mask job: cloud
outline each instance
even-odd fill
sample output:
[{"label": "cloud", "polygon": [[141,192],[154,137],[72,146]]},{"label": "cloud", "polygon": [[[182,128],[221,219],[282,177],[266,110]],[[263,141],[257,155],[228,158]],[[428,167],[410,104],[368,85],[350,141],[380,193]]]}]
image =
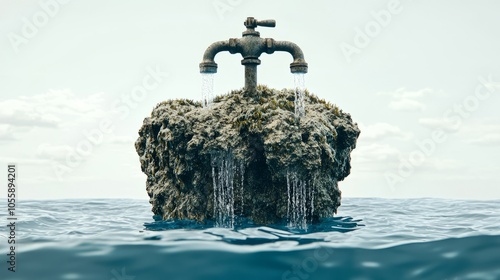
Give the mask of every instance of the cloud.
[{"label": "cloud", "polygon": [[49,92],[31,97],[21,97],[21,100],[28,100],[45,106],[39,109],[42,111],[47,111],[55,114],[56,112],[69,115],[75,115],[79,116],[82,114],[89,114],[100,115],[102,112],[102,106],[105,101],[103,93],[97,93],[82,97],[78,97],[68,90],[50,90]]},{"label": "cloud", "polygon": [[29,165],[48,166],[46,165],[52,162],[50,160],[33,158],[29,158],[11,157],[0,157],[0,162],[3,162],[14,163],[18,165]]},{"label": "cloud", "polygon": [[403,87],[391,92],[379,92],[378,95],[384,95],[389,96],[393,98],[400,99],[410,99],[421,98],[425,96],[435,95],[436,94],[440,94],[429,88],[426,88],[414,91],[407,90],[407,89]]},{"label": "cloud", "polygon": [[482,146],[494,146],[500,144],[500,119],[496,118],[483,118],[475,120],[466,121],[456,130],[460,139],[463,139],[464,143]]},{"label": "cloud", "polygon": [[437,130],[442,130],[448,132],[455,132],[458,130],[457,123],[454,123],[449,120],[445,118],[420,118],[418,121],[421,125],[430,129]]},{"label": "cloud", "polygon": [[381,92],[377,94],[382,95],[389,96],[391,99],[388,106],[392,109],[398,111],[405,111],[409,112],[414,111],[422,111],[426,109],[426,105],[420,100],[424,97],[432,95],[439,94],[433,91],[432,89],[426,88],[414,91],[411,91],[404,88],[400,88],[393,92]]},{"label": "cloud", "polygon": [[68,145],[58,145],[46,144],[42,144],[38,146],[36,157],[37,156],[38,158],[59,161],[65,161],[68,154],[72,152],[74,150]]},{"label": "cloud", "polygon": [[377,171],[386,170],[392,168],[397,168],[401,155],[400,151],[393,147],[387,144],[381,144],[375,143],[373,144],[360,146],[355,149],[352,154],[352,166],[357,169],[368,171]]},{"label": "cloud", "polygon": [[0,122],[6,124],[17,126],[25,126],[34,127],[38,126],[45,127],[57,127],[61,120],[52,114],[42,113],[37,110],[38,109],[35,103],[31,103],[28,101],[19,100],[13,99],[15,100],[8,100],[0,102],[0,107],[3,109],[0,112]]},{"label": "cloud", "polygon": [[428,161],[428,165],[436,170],[441,171],[454,171],[464,166],[459,162],[455,160],[451,159],[443,159],[435,157],[433,158],[429,158]]},{"label": "cloud", "polygon": [[45,93],[31,96],[21,96],[17,98],[0,101],[0,107],[3,111],[0,111],[0,123],[12,125],[16,127],[27,127],[32,128],[37,127],[48,128],[56,128],[75,121],[84,121],[105,115],[106,111],[103,107],[104,100],[102,92],[83,97],[78,97],[68,90],[51,90]]},{"label": "cloud", "polygon": [[500,127],[500,119],[496,118],[492,119],[488,118],[476,119],[464,119],[457,121],[457,119],[446,118],[421,118],[417,121],[423,126],[435,130],[442,130],[449,133],[459,133],[460,138],[467,139],[466,142],[474,144],[492,144],[499,143]]},{"label": "cloud", "polygon": [[410,133],[405,133],[400,127],[387,123],[381,122],[369,125],[359,124],[361,131],[359,140],[359,144],[352,154],[352,166],[368,172],[375,171],[383,171],[396,168],[401,158],[401,153],[397,148],[397,146],[389,144],[389,138],[397,141],[392,143],[406,142],[414,136]]},{"label": "cloud", "polygon": [[401,99],[397,100],[394,100],[389,103],[389,108],[390,108],[397,111],[423,111],[427,108],[426,107],[423,103],[415,100],[409,99]]},{"label": "cloud", "polygon": [[466,142],[473,144],[480,145],[499,145],[500,143],[500,133],[489,133],[487,134],[482,135],[479,137],[474,139],[470,139]]},{"label": "cloud", "polygon": [[9,141],[11,140],[15,140],[15,138],[13,134],[14,133],[11,125],[0,124],[0,141],[5,140]]},{"label": "cloud", "polygon": [[386,160],[389,158],[399,158],[400,152],[392,146],[385,144],[373,144],[360,147],[355,150],[358,155],[357,158],[361,161],[379,161]]},{"label": "cloud", "polygon": [[465,140],[466,143],[477,145],[495,146],[500,144],[500,119],[493,120],[483,119],[481,121],[472,123],[466,125],[462,131],[462,136]]},{"label": "cloud", "polygon": [[134,144],[137,139],[129,136],[112,136],[109,140],[108,142],[112,144],[119,144],[134,145]]},{"label": "cloud", "polygon": [[402,131],[399,127],[386,123],[379,122],[371,125],[367,125],[359,124],[360,128],[362,132],[360,135],[360,139],[371,140],[379,139],[394,138],[406,140],[412,137],[411,135]]}]

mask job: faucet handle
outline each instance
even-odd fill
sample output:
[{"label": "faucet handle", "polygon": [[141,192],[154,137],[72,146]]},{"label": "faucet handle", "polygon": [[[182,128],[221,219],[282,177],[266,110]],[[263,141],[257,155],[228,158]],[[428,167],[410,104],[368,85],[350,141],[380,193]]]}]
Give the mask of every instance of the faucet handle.
[{"label": "faucet handle", "polygon": [[248,29],[254,29],[258,26],[269,27],[275,27],[276,25],[276,21],[274,20],[256,20],[255,18],[251,17],[247,17],[246,22],[245,20],[244,24],[247,28]]},{"label": "faucet handle", "polygon": [[276,21],[274,20],[257,20],[256,22],[257,26],[271,27],[275,27],[276,25]]}]

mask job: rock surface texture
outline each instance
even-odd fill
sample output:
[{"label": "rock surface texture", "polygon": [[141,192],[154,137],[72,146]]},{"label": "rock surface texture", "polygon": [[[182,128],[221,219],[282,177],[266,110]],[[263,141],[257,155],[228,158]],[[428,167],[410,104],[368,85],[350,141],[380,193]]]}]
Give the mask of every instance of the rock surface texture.
[{"label": "rock surface texture", "polygon": [[305,116],[297,120],[294,114],[295,91],[291,90],[274,90],[260,85],[253,95],[241,90],[217,97],[209,107],[203,108],[200,102],[182,99],[164,101],[156,106],[149,117],[144,120],[135,145],[140,161],[142,170],[147,176],[146,186],[153,212],[165,219],[215,220],[225,225],[232,225],[236,217],[244,217],[261,224],[270,224],[286,220],[290,223],[314,223],[320,218],[333,216],[340,204],[341,193],[336,182],[343,180],[350,172],[350,153],[355,147],[360,131],[349,114],[307,92],[305,96]]}]

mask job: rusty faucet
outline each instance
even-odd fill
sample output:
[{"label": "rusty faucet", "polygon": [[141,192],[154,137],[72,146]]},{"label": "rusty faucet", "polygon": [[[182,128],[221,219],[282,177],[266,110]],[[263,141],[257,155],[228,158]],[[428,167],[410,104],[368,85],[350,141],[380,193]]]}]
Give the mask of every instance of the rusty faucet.
[{"label": "rusty faucet", "polygon": [[307,73],[308,66],[304,59],[303,51],[294,43],[286,41],[276,41],[271,38],[261,38],[259,32],[254,29],[258,26],[271,27],[276,27],[276,20],[257,20],[252,17],[248,17],[244,23],[246,30],[242,34],[243,38],[231,38],[225,41],[219,41],[212,44],[207,48],[203,56],[203,60],[200,64],[200,73],[217,73],[217,64],[214,60],[216,54],[222,51],[228,51],[232,54],[240,53],[244,59],[240,62],[245,66],[245,90],[249,92],[255,92],[257,84],[257,67],[261,62],[259,56],[264,52],[271,54],[277,51],[284,51],[289,53],[293,56],[293,61],[290,65],[291,73]]}]

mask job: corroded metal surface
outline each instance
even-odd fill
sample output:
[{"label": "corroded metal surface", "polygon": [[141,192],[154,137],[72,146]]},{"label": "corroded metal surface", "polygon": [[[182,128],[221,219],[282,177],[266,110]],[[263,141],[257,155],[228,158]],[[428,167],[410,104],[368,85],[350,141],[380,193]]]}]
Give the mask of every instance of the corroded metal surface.
[{"label": "corroded metal surface", "polygon": [[212,44],[207,48],[203,56],[203,59],[199,66],[201,73],[217,73],[217,64],[214,60],[218,52],[227,51],[233,54],[240,53],[244,59],[240,62],[245,66],[245,91],[255,91],[257,84],[257,67],[260,63],[259,56],[263,53],[271,54],[277,51],[282,51],[290,53],[293,57],[293,61],[290,65],[291,73],[307,73],[308,67],[301,49],[295,43],[287,41],[276,41],[271,38],[261,38],[259,32],[254,29],[259,26],[270,27],[275,27],[277,23],[273,20],[257,20],[252,17],[248,17],[244,23],[246,29],[242,34],[242,38],[232,38],[225,41],[219,41]]}]

